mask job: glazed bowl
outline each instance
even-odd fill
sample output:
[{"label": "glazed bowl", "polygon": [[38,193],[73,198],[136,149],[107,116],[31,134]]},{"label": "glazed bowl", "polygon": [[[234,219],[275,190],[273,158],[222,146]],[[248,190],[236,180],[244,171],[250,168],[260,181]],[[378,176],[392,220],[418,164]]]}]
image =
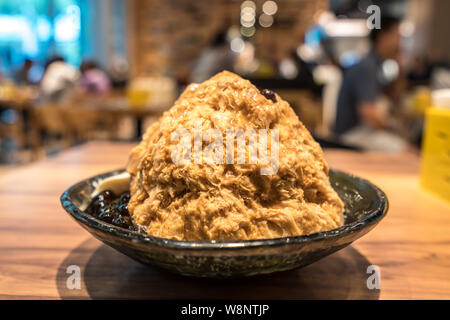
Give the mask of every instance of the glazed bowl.
[{"label": "glazed bowl", "polygon": [[97,219],[81,210],[91,201],[93,192],[101,180],[124,172],[124,170],[117,170],[92,177],[81,181],[72,186],[63,193],[60,199],[63,207],[80,225],[98,239],[122,253],[142,263],[162,268],[186,276],[214,278],[245,277],[288,270],[308,265],[347,246],[373,229],[386,214],[388,207],[388,200],[383,191],[368,181],[337,170],[330,170],[330,182],[345,204],[345,222],[343,226],[329,231],[300,236],[256,240],[234,241],[202,241],[196,242],[180,241],[155,237],[149,235],[120,228]]}]

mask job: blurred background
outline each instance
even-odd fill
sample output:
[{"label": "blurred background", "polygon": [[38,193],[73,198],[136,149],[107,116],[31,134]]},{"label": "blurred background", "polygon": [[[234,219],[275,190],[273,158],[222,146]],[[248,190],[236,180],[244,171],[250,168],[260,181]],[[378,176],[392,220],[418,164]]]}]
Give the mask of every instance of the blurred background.
[{"label": "blurred background", "polygon": [[[289,102],[303,122],[323,147],[391,152],[420,151],[426,110],[439,103],[448,108],[450,81],[450,41],[448,36],[450,1],[444,0],[278,0],[274,1],[202,0],[32,0],[16,1],[0,0],[0,163],[9,166],[36,161],[90,140],[138,141],[145,128],[169,108],[188,83],[203,81],[221,70],[230,70],[248,78],[260,89],[272,89]],[[381,29],[368,28],[378,22]]]}]

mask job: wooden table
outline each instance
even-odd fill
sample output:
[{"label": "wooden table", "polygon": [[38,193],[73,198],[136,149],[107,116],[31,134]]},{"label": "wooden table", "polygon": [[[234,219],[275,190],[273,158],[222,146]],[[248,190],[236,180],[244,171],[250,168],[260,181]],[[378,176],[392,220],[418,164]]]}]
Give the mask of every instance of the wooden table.
[{"label": "wooden table", "polygon": [[134,124],[134,130],[130,141],[139,141],[145,131],[144,122],[147,119],[152,118],[156,120],[161,117],[164,112],[170,108],[171,104],[167,103],[155,103],[144,107],[135,107],[131,106],[125,94],[120,93],[105,97],[89,96],[78,96],[72,100],[64,101],[60,107],[68,107],[73,110],[79,110],[79,112],[90,112],[95,111],[100,118],[105,119],[110,119],[111,123],[108,128],[108,132],[110,132],[110,138],[115,139],[119,138],[115,135],[117,132],[120,119],[124,119],[126,117],[130,117]]},{"label": "wooden table", "polygon": [[134,140],[138,141],[141,139],[144,132],[144,119],[152,117],[158,119],[163,113],[165,111],[169,109],[171,105],[169,104],[157,104],[139,108],[132,107],[126,97],[113,97],[95,107],[100,111],[107,112],[116,115],[119,119],[125,116],[130,116],[134,119],[135,125],[135,130],[133,138]]},{"label": "wooden table", "polygon": [[[188,279],[141,265],[97,241],[77,224],[60,206],[59,195],[69,186],[80,179],[124,166],[131,144],[90,143],[67,151],[51,159],[3,174],[0,179],[0,298],[228,298],[271,299],[331,298],[336,299],[395,299],[450,298],[450,205],[421,190],[418,180],[419,158],[410,154],[396,155],[357,153],[346,151],[326,151],[326,156],[331,166],[368,178],[386,191],[390,201],[390,209],[387,216],[375,229],[352,245],[303,269],[257,278],[238,281],[212,281]],[[381,272],[381,290],[369,290],[366,285],[368,265],[379,265]],[[81,267],[81,290],[67,290],[67,268],[73,265]]]}]

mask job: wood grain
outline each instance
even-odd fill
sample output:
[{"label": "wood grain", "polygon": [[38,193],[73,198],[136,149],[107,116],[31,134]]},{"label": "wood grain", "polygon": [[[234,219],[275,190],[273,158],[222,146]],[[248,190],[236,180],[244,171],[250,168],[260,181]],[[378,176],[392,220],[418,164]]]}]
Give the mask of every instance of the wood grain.
[{"label": "wood grain", "polygon": [[[187,279],[138,264],[96,240],[74,222],[59,205],[59,196],[68,187],[77,181],[99,173],[123,167],[132,145],[95,142],[77,147],[44,161],[2,173],[0,179],[0,299],[118,298],[196,298],[301,299],[305,298],[358,299],[450,299],[450,205],[434,197],[421,189],[418,182],[419,158],[412,154],[397,155],[340,151],[325,151],[326,157],[332,167],[347,171],[371,180],[387,193],[390,203],[388,215],[374,230],[351,246],[305,268],[260,278],[225,282]],[[71,265],[79,265],[83,281],[80,290],[70,290],[66,288],[67,268]],[[372,264],[379,265],[381,272],[381,290],[367,290],[367,267]]]}]

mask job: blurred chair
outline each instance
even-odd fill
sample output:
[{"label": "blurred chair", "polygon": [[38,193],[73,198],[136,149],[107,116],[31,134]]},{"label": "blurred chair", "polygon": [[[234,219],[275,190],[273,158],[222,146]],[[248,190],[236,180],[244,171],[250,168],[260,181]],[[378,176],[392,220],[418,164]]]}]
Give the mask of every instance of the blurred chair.
[{"label": "blurred chair", "polygon": [[68,147],[72,144],[73,140],[71,133],[70,127],[67,123],[67,116],[64,115],[63,107],[58,103],[52,102],[40,105],[33,109],[33,123],[34,147],[40,149],[45,149],[55,143],[59,143],[61,147]]},{"label": "blurred chair", "polygon": [[63,121],[67,127],[72,143],[75,143],[89,140],[95,127],[94,125],[97,118],[96,112],[82,107],[72,106],[62,107],[60,111]]},{"label": "blurred chair", "polygon": [[5,109],[1,111],[0,124],[0,153],[1,151],[0,162],[9,163],[16,162],[16,151],[20,150],[25,144],[26,138],[24,134],[23,125],[23,120],[20,112],[16,110],[12,109]]},{"label": "blurred chair", "polygon": [[[88,134],[87,139],[104,139],[115,140],[119,138],[119,125],[125,113],[122,106],[127,103],[125,91],[123,90],[111,90],[107,95],[95,97],[83,95],[83,96],[74,97],[66,108],[70,110],[75,118],[85,117],[85,123],[81,124],[77,124],[77,120],[72,123],[78,130],[80,127],[87,126]],[[117,103],[119,106],[115,107]]]}]

